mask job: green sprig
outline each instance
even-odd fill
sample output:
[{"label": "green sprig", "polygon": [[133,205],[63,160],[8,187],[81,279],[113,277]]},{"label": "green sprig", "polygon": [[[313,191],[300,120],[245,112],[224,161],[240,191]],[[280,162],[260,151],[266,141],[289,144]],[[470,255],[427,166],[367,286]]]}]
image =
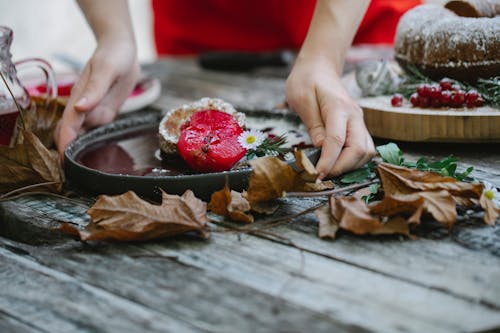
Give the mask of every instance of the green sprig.
[{"label": "green sprig", "polygon": [[270,138],[265,138],[259,146],[254,149],[249,149],[246,154],[246,158],[249,159],[271,155],[272,156],[277,156],[286,154],[289,150],[283,147],[281,147],[287,143],[286,135],[284,134],[279,136]]}]

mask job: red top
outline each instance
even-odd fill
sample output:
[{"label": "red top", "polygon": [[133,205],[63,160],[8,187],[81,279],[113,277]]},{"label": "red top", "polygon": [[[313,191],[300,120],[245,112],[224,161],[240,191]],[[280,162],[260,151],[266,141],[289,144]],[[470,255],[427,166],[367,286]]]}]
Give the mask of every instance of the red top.
[{"label": "red top", "polygon": [[[153,0],[154,26],[155,40],[158,54],[191,54],[209,50],[250,51],[268,51],[287,48],[299,49],[306,35],[315,5],[315,0],[157,0]],[[421,0],[372,0],[365,16],[355,36],[354,43],[392,44],[399,17],[407,10],[421,3]]]}]

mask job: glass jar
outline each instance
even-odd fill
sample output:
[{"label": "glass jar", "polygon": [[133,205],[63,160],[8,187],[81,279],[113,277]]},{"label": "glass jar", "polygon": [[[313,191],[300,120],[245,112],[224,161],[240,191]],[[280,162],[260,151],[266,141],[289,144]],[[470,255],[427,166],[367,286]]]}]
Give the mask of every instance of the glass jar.
[{"label": "glass jar", "polygon": [[0,145],[10,145],[19,113],[19,109],[28,110],[31,106],[31,102],[29,94],[26,89],[21,83],[17,75],[17,69],[24,67],[28,67],[35,66],[41,69],[45,76],[47,89],[47,98],[48,100],[57,98],[57,89],[54,71],[48,62],[38,58],[31,58],[22,60],[14,63],[11,58],[10,48],[13,38],[13,33],[11,29],[4,26],[0,26],[0,71],[1,75],[0,84]]}]

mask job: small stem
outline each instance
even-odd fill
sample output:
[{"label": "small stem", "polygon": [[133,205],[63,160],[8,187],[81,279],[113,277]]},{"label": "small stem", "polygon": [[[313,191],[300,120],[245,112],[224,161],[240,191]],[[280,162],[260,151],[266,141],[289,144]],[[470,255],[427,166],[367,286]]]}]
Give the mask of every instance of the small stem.
[{"label": "small stem", "polygon": [[379,182],[379,180],[373,180],[367,182],[355,184],[339,188],[329,190],[313,192],[289,192],[285,193],[284,197],[313,197],[326,196],[333,195],[345,192],[357,190]]},{"label": "small stem", "polygon": [[2,200],[6,199],[10,196],[19,192],[35,188],[44,186],[57,184],[58,183],[53,181],[51,182],[39,183],[22,187],[11,191],[6,193],[2,195],[0,195],[0,200]]}]

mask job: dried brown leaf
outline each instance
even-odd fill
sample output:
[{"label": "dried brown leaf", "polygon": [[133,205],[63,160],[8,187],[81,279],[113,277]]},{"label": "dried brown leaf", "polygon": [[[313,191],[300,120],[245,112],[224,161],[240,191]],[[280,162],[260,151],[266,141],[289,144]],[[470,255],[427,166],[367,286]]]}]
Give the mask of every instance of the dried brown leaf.
[{"label": "dried brown leaf", "polygon": [[294,151],[295,160],[299,173],[300,178],[306,182],[315,182],[319,175],[313,164],[306,155],[302,149]]},{"label": "dried brown leaf", "polygon": [[282,197],[284,193],[292,189],[296,179],[297,175],[293,168],[286,163],[275,157],[262,157],[249,162],[252,168],[252,171],[249,182],[249,187],[246,196],[250,203],[270,200]]},{"label": "dried brown leaf", "polygon": [[370,216],[370,211],[366,204],[361,200],[353,197],[336,197],[332,196],[330,200],[330,206],[332,215],[335,220],[339,221],[339,226],[340,228],[359,235],[373,233],[382,227],[382,224],[379,219],[371,215]]},{"label": "dried brown leaf", "polygon": [[233,190],[230,190],[227,182],[225,186],[222,190],[213,193],[207,208],[215,214],[225,216],[234,221],[248,223],[252,223],[254,220],[253,216],[247,213],[251,208],[250,204],[247,199],[243,197],[241,193]]},{"label": "dried brown leaf", "polygon": [[[17,123],[17,128],[25,128],[30,131],[38,137],[44,146],[48,147],[52,147],[54,143],[54,132],[57,125],[62,116],[65,106],[62,100],[52,100],[47,103],[46,99],[41,97],[33,96],[31,97],[32,103],[32,108],[28,110],[23,110],[23,116],[18,118]],[[20,131],[15,140],[16,144],[22,144],[24,139],[23,135]]]},{"label": "dried brown leaf", "polygon": [[496,224],[496,221],[500,215],[500,209],[491,198],[488,198],[488,197],[485,190],[481,196],[479,202],[484,211],[484,215],[483,219],[485,223],[492,226]]},{"label": "dried brown leaf", "polygon": [[404,217],[397,216],[382,224],[382,227],[372,232],[372,234],[377,235],[390,235],[395,234],[404,235],[411,238],[408,221]]},{"label": "dried brown leaf", "polygon": [[409,194],[420,191],[439,191],[443,190],[447,191],[452,195],[457,197],[472,198],[479,198],[483,189],[483,185],[478,183],[470,183],[458,181],[451,177],[445,177],[433,172],[423,171],[408,168],[384,163],[382,163],[377,166],[376,170],[381,182],[382,187],[385,193],[389,193],[393,195],[400,194]]},{"label": "dried brown leaf", "polygon": [[279,203],[275,200],[271,200],[269,201],[253,202],[251,205],[251,210],[256,213],[270,215],[275,213],[279,207]]},{"label": "dried brown leaf", "polygon": [[428,191],[422,191],[411,194],[394,194],[396,195],[386,194],[382,200],[376,204],[370,207],[371,213],[383,216],[394,216],[400,214],[412,215],[408,222],[415,223],[420,223],[420,217],[422,212],[426,212],[430,214],[439,222],[445,224],[450,228],[456,220],[457,215],[455,202],[452,196],[446,191],[438,191],[434,192]]},{"label": "dried brown leaf", "polygon": [[313,182],[303,182],[302,180],[298,180],[294,185],[292,191],[299,192],[314,192],[326,190],[331,189],[335,186],[333,182],[328,180],[327,181]]},{"label": "dried brown leaf", "polygon": [[325,205],[315,210],[315,213],[318,219],[319,223],[318,236],[321,238],[326,238],[335,239],[336,234],[339,229],[338,221],[332,216],[331,212],[330,207]]},{"label": "dried brown leaf", "polygon": [[[389,234],[400,234],[409,236],[410,233],[407,220],[406,220],[401,217],[395,217],[390,219],[385,223],[381,222],[378,217],[371,215],[368,206],[361,200],[352,196],[348,197],[335,197],[331,196],[330,203],[331,215],[334,223],[338,223],[339,228],[359,235],[370,234],[374,235]],[[323,223],[328,222],[323,216]]]},{"label": "dried brown leaf", "polygon": [[188,190],[181,196],[162,193],[162,205],[153,205],[143,200],[131,191],[118,196],[100,196],[97,202],[87,211],[93,221],[83,230],[78,230],[79,235],[82,240],[95,240],[140,241],[166,237],[197,230],[203,236],[207,236],[205,227],[208,221],[206,213],[206,203],[195,197],[192,191]]},{"label": "dried brown leaf", "polygon": [[48,188],[60,192],[64,181],[64,173],[57,152],[47,149],[32,132],[23,130],[21,133],[24,139],[22,144],[18,144],[13,147],[0,147],[0,191],[3,192],[18,188],[23,186],[45,182],[54,182],[57,184]]}]

